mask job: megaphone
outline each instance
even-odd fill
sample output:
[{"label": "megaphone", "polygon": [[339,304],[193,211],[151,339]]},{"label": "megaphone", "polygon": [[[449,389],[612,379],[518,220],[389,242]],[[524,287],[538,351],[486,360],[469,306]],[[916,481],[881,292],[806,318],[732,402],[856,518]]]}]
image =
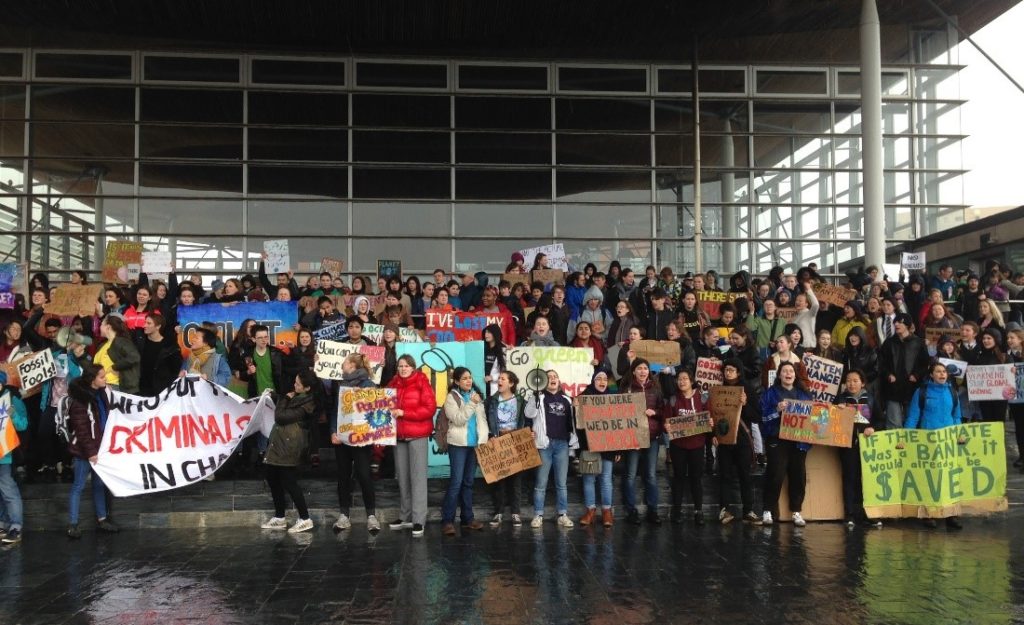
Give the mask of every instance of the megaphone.
[{"label": "megaphone", "polygon": [[525,384],[530,391],[538,392],[545,389],[547,387],[548,379],[546,371],[538,367],[529,372],[526,377]]}]

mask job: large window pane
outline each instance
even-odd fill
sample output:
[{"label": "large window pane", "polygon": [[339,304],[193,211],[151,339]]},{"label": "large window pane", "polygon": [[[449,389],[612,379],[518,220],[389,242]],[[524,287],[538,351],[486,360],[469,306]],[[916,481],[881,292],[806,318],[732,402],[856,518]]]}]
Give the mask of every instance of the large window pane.
[{"label": "large window pane", "polygon": [[609,202],[650,202],[651,177],[649,172],[597,171],[573,171],[559,170],[557,174],[557,189],[558,197],[563,200]]},{"label": "large window pane", "polygon": [[450,128],[450,98],[446,96],[431,96],[411,95],[353,94],[353,125],[359,127],[398,127],[421,128]]},{"label": "large window pane", "polygon": [[547,133],[515,133],[473,132],[458,132],[456,136],[456,163],[485,164],[551,164],[551,136]]},{"label": "large window pane", "polygon": [[189,199],[140,199],[139,204],[139,230],[148,233],[172,233],[176,236],[187,234],[235,234],[242,230],[242,202],[237,200]]},{"label": "large window pane", "polygon": [[235,83],[239,82],[240,59],[236,58],[179,56],[145,56],[144,61],[144,80],[192,82],[224,82]]},{"label": "large window pane", "polygon": [[558,237],[626,238],[651,236],[651,212],[649,207],[632,207],[626,210],[619,206],[560,204],[556,205],[557,229]]},{"label": "large window pane", "polygon": [[[35,229],[45,229],[78,233],[90,233],[96,231],[128,233],[136,231],[134,200],[127,198],[111,198],[65,195],[53,195],[49,196],[36,196],[37,201],[33,206],[33,225]],[[41,204],[48,206],[48,219],[44,218]]]},{"label": "large window pane", "polygon": [[25,152],[24,140],[25,134],[25,122],[21,121],[5,121],[0,123],[0,156],[23,156]]},{"label": "large window pane", "polygon": [[458,83],[460,88],[465,89],[524,90],[546,90],[548,86],[548,79],[547,66],[513,66],[491,65],[460,65],[458,69]]},{"label": "large window pane", "polygon": [[353,131],[353,160],[363,162],[401,162],[446,163],[450,162],[450,134],[446,132],[409,132],[387,131]]},{"label": "large window pane", "polygon": [[242,190],[242,166],[150,163],[143,162],[140,167],[140,195],[188,195],[195,196],[209,194],[240,194]]},{"label": "large window pane", "polygon": [[423,169],[377,168],[355,167],[353,171],[353,198],[446,199],[450,198],[450,174],[448,169],[429,170]]},{"label": "large window pane", "polygon": [[646,99],[602,99],[560,98],[556,101],[557,119],[557,128],[561,130],[637,130],[648,131],[650,127],[650,101]]},{"label": "large window pane", "polygon": [[559,67],[558,72],[559,89],[563,91],[628,92],[640,92],[647,91],[646,70],[641,68],[583,67]]},{"label": "large window pane", "polygon": [[[699,93],[718,93],[745,94],[745,69],[699,69]],[[666,68],[658,70],[658,93],[692,93],[693,75],[691,68],[679,69]]]},{"label": "large window pane", "polygon": [[563,241],[563,245],[570,264],[582,270],[583,266],[588,262],[593,262],[602,271],[606,271],[612,260],[619,260],[623,268],[628,267],[641,274],[645,266],[651,262],[651,248],[650,241],[624,241],[607,239],[608,240]]},{"label": "large window pane", "polygon": [[429,64],[358,62],[356,69],[356,81],[358,86],[377,87],[447,88],[447,64]]},{"label": "large window pane", "polygon": [[141,92],[140,111],[142,121],[190,122],[203,123],[243,123],[242,107],[242,92],[238,90],[214,90],[143,88]]},{"label": "large window pane", "polygon": [[129,121],[133,121],[135,116],[135,93],[133,88],[68,85],[50,85],[34,84],[32,88],[32,120]]},{"label": "large window pane", "polygon": [[316,85],[339,86],[345,86],[345,63],[341,61],[326,61],[283,59],[253,59],[251,81],[256,84]]},{"label": "large window pane", "polygon": [[32,146],[33,154],[40,156],[99,157],[131,158],[134,154],[134,127],[129,125],[62,123],[32,123]]},{"label": "large window pane", "polygon": [[173,125],[142,125],[140,129],[140,154],[141,158],[213,159],[240,160],[242,156],[242,127],[232,127]]},{"label": "large window pane", "polygon": [[19,78],[24,76],[24,55],[19,52],[0,52],[0,76],[14,78]]},{"label": "large window pane", "polygon": [[807,204],[828,203],[832,202],[831,187],[831,176],[828,172],[780,170],[756,172],[754,181],[755,189],[759,203],[766,204]]},{"label": "large window pane", "polygon": [[52,53],[40,52],[35,55],[35,76],[39,78],[70,78],[103,79],[131,79],[132,57],[126,54],[96,54]]},{"label": "large window pane", "polygon": [[754,132],[797,133],[803,133],[822,134],[830,132],[831,123],[830,118],[830,106],[827,102],[821,103],[788,103],[762,102],[754,101]]},{"label": "large window pane", "polygon": [[122,161],[108,160],[98,165],[94,160],[38,159],[32,162],[32,178],[36,183],[36,193],[50,192],[105,195],[134,195],[134,164],[130,161]]},{"label": "large window pane", "polygon": [[25,119],[25,110],[26,86],[22,84],[8,84],[0,83],[0,119],[15,120],[21,120]]},{"label": "large window pane", "polygon": [[[552,237],[552,206],[547,204],[459,203],[455,207],[455,235],[498,235],[524,237]],[[463,242],[459,242],[456,247],[457,259],[467,259],[471,257],[461,253]]]},{"label": "large window pane", "polygon": [[[703,166],[732,167],[747,167],[747,136],[701,135],[701,160]],[[656,148],[656,165],[660,167],[694,167],[694,138],[690,135],[660,135],[655,136]]]},{"label": "large window pane", "polygon": [[756,92],[763,94],[791,94],[824,95],[828,93],[828,84],[826,70],[814,71],[775,70],[758,69],[755,73],[756,77]]},{"label": "large window pane", "polygon": [[[517,250],[551,244],[551,238],[525,238],[506,240],[495,240],[479,239],[460,241],[455,245],[455,265],[453,269],[457,272],[468,272],[485,271],[494,276],[503,273],[510,260],[511,254]],[[492,279],[492,284],[497,284],[496,280]]]},{"label": "large window pane", "polygon": [[831,150],[832,142],[829,137],[822,137],[802,136],[798,137],[775,135],[761,136],[757,134],[754,138],[754,166],[763,167],[829,168],[831,161]]},{"label": "large window pane", "polygon": [[345,126],[348,122],[348,95],[341,93],[288,92],[275,92],[249,91],[248,96],[248,120],[250,124],[321,126]]},{"label": "large window pane", "polygon": [[292,235],[308,235],[312,233],[330,233],[336,235],[348,234],[347,205],[346,201],[308,201],[304,202],[280,200],[253,200],[248,203],[247,213],[248,217],[248,227],[247,232],[251,235],[283,236]]},{"label": "large window pane", "polygon": [[249,195],[254,196],[270,196],[300,198],[347,198],[347,166],[329,167],[303,167],[289,166],[249,165]]},{"label": "large window pane", "polygon": [[429,275],[436,267],[447,268],[451,263],[451,248],[449,239],[405,238],[401,239],[383,238],[371,238],[369,239],[354,239],[352,243],[353,255],[353,270],[368,275],[375,276],[378,259],[397,259],[402,261],[403,276],[414,274],[424,276]]},{"label": "large window pane", "polygon": [[558,164],[605,165],[624,165],[645,166],[650,164],[650,135],[576,134],[559,134],[556,139]]},{"label": "large window pane", "polygon": [[145,251],[170,251],[179,275],[200,273],[207,288],[215,277],[230,276],[238,276],[246,269],[243,262],[243,240],[239,237],[221,236],[217,237],[203,236],[188,236],[182,238],[164,235],[141,237]]},{"label": "large window pane", "polygon": [[456,172],[456,198],[488,200],[519,199],[551,199],[551,170],[469,170],[461,169]]},{"label": "large window pane", "polygon": [[400,203],[379,202],[375,203],[353,203],[353,232],[360,235],[410,235],[421,234],[425,236],[449,236],[451,229],[451,209],[449,203]]},{"label": "large window pane", "polygon": [[248,134],[249,160],[294,160],[317,161],[346,161],[348,157],[348,134],[346,130],[292,128],[288,129],[250,128]]},{"label": "large window pane", "polygon": [[551,99],[546,97],[523,98],[503,97],[455,97],[455,113],[456,127],[462,129],[486,129],[551,130]]}]

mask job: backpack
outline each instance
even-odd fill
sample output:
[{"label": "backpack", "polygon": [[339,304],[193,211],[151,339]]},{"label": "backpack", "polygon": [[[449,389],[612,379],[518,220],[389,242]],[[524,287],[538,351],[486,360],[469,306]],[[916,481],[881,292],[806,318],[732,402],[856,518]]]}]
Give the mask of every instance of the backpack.
[{"label": "backpack", "polygon": [[54,418],[55,420],[56,431],[59,437],[67,443],[72,443],[75,437],[73,432],[69,427],[70,408],[71,400],[70,395],[66,395],[59,400]]},{"label": "backpack", "polygon": [[[918,398],[920,415],[923,417],[925,410],[927,382],[919,387]],[[952,385],[946,384],[952,398],[952,410],[951,414],[955,415],[957,411],[959,401],[957,392]]]}]

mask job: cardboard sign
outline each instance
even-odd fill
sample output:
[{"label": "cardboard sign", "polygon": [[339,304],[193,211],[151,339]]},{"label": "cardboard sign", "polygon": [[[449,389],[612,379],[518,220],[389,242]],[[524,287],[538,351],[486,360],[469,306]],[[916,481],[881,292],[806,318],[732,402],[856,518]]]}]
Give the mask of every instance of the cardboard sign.
[{"label": "cardboard sign", "polygon": [[426,337],[429,342],[463,342],[481,340],[483,331],[488,325],[494,324],[503,328],[515,326],[508,312],[490,313],[453,311],[449,312],[431,310],[427,310],[425,314],[426,322]]},{"label": "cardboard sign", "polygon": [[1017,385],[1015,365],[1012,363],[1000,365],[972,365],[967,367],[966,378],[970,401],[1007,401],[1016,397],[1017,391]]},{"label": "cardboard sign", "polygon": [[327,340],[332,341],[342,340],[348,338],[348,331],[344,319],[334,323],[326,323],[312,332],[313,338],[317,341]]},{"label": "cardboard sign", "polygon": [[522,284],[529,290],[531,282],[530,275],[527,273],[504,273],[501,277],[501,281],[507,281],[512,288],[517,284]]},{"label": "cardboard sign", "polygon": [[943,337],[949,337],[955,341],[959,341],[961,337],[961,330],[956,328],[925,328],[925,338],[926,344],[933,347],[936,346]]},{"label": "cardboard sign", "polygon": [[52,378],[57,374],[57,366],[50,349],[44,349],[28,358],[19,360],[17,364],[18,375],[21,381],[21,387],[23,391],[31,390],[43,382]]},{"label": "cardboard sign", "polygon": [[528,428],[522,428],[503,435],[490,437],[487,442],[475,448],[476,457],[486,483],[490,484],[521,472],[535,468],[541,465],[541,460],[534,441],[532,431]]},{"label": "cardboard sign", "polygon": [[[844,510],[842,483],[842,469],[839,448],[824,446],[813,446],[807,453],[805,462],[806,468],[806,480],[805,495],[801,512],[804,519],[810,521],[828,521],[843,520]],[[788,478],[784,480],[779,499],[779,517],[776,522],[791,522],[792,515],[788,497]]]},{"label": "cardboard sign", "polygon": [[698,304],[705,314],[712,319],[717,319],[721,316],[720,311],[721,305],[725,303],[733,303],[742,294],[718,291],[706,290],[695,291],[697,296]]},{"label": "cardboard sign", "polygon": [[855,290],[825,283],[813,284],[814,293],[818,300],[829,304],[841,308],[849,301],[857,298],[857,291]]},{"label": "cardboard sign", "polygon": [[387,388],[361,388],[341,387],[339,391],[338,412],[338,434],[343,444],[357,447],[371,445],[395,445],[397,441],[397,425],[391,411],[397,407],[397,389]]},{"label": "cardboard sign", "polygon": [[901,262],[902,268],[908,271],[924,271],[926,268],[926,252],[904,252],[901,256]]},{"label": "cardboard sign", "polygon": [[143,246],[142,242],[122,241],[108,241],[106,248],[105,259],[102,274],[102,282],[126,284],[129,279],[127,266],[132,263],[141,266]]},{"label": "cardboard sign", "polygon": [[[735,444],[741,427],[740,422],[742,407],[741,399],[744,392],[744,386],[713,386],[710,390],[709,407],[714,426],[715,434],[721,444]],[[719,425],[724,421],[727,426],[725,434],[718,433],[726,426]]]},{"label": "cardboard sign", "polygon": [[646,400],[643,393],[588,395],[576,397],[579,423],[585,429],[589,451],[598,452],[643,449],[650,447],[650,430],[646,414]]},{"label": "cardboard sign", "polygon": [[899,281],[901,278],[901,268],[899,264],[895,264],[883,263],[881,267],[883,278],[890,281]]},{"label": "cardboard sign", "polygon": [[790,400],[781,416],[779,439],[798,442],[848,448],[852,446],[854,423],[857,410],[852,407],[841,408],[825,402]]},{"label": "cardboard sign", "polygon": [[354,309],[355,300],[360,297],[367,299],[369,307],[367,312],[372,313],[383,305],[385,297],[381,295],[332,295],[331,298],[336,310],[343,311],[348,316],[357,313]]},{"label": "cardboard sign", "polygon": [[[383,345],[383,336],[384,326],[379,324],[364,324],[362,335],[371,340],[378,345]],[[399,327],[398,342],[423,342],[423,338],[415,328]]]},{"label": "cardboard sign", "polygon": [[400,281],[402,278],[402,264],[401,260],[394,260],[378,259],[377,264],[377,278],[387,278],[395,275]]},{"label": "cardboard sign", "polygon": [[670,341],[640,340],[641,341],[630,342],[630,347],[636,354],[638,358],[645,359],[653,365],[668,366],[674,367],[680,364],[681,360],[681,352],[679,343],[675,341]]},{"label": "cardboard sign", "polygon": [[174,270],[172,256],[171,252],[151,251],[144,251],[141,255],[141,270],[149,275],[169,274]]},{"label": "cardboard sign", "polygon": [[833,402],[838,394],[844,368],[843,364],[807,353],[803,357],[803,363],[806,369],[810,383],[808,391],[815,401],[826,402]]},{"label": "cardboard sign", "polygon": [[524,265],[528,268],[533,266],[537,253],[543,253],[547,258],[547,266],[551,269],[557,269],[564,272],[569,271],[569,267],[562,242],[548,245],[529,248],[518,252],[524,256]]},{"label": "cardboard sign", "polygon": [[277,239],[263,241],[263,249],[265,256],[265,270],[267,274],[287,273],[290,269],[291,264],[290,260],[289,241],[286,239]]},{"label": "cardboard sign", "polygon": [[666,419],[665,424],[665,428],[670,440],[710,433],[713,428],[713,424],[710,412],[706,411],[696,413],[690,412],[679,411],[678,416]]},{"label": "cardboard sign", "polygon": [[316,376],[322,379],[342,380],[343,376],[342,364],[347,356],[353,353],[360,353],[366,356],[372,368],[370,380],[379,385],[385,357],[385,348],[378,346],[356,345],[326,340],[317,340],[316,349],[317,358],[313,370]]},{"label": "cardboard sign", "polygon": [[963,514],[984,514],[1007,509],[1006,486],[1007,469],[1004,426],[1002,422],[961,424],[936,430],[899,429],[880,431],[869,437],[859,436],[864,504],[869,517],[876,518],[924,517],[937,518]]},{"label": "cardboard sign", "polygon": [[776,317],[781,320],[788,322],[796,317],[798,312],[796,308],[792,307],[776,307]]},{"label": "cardboard sign", "polygon": [[62,317],[87,316],[95,314],[96,308],[103,286],[99,284],[87,285],[79,285],[64,284],[57,286],[49,303],[43,305],[46,313]]},{"label": "cardboard sign", "polygon": [[545,285],[545,291],[549,290],[553,285],[564,284],[565,279],[565,275],[563,271],[559,269],[548,269],[546,270],[539,270],[531,272],[531,281],[536,282],[540,282]]},{"label": "cardboard sign", "polygon": [[955,378],[959,381],[964,381],[968,364],[966,361],[957,360],[946,358],[938,358],[938,362],[946,366],[947,372],[949,376]]},{"label": "cardboard sign", "polygon": [[12,309],[15,307],[16,295],[20,293],[27,296],[28,290],[27,263],[0,263],[0,309]]},{"label": "cardboard sign", "polygon": [[590,362],[594,359],[593,348],[550,347],[533,347],[522,346],[509,348],[506,353],[506,368],[518,376],[521,389],[532,390],[527,385],[528,376],[535,370],[547,371],[553,369],[558,373],[562,388],[568,395],[574,397],[583,391],[590,384],[593,374],[593,367]]},{"label": "cardboard sign", "polygon": [[723,384],[722,361],[715,358],[702,357],[697,359],[695,375],[695,385],[701,392],[706,393],[713,387]]},{"label": "cardboard sign", "polygon": [[321,273],[325,272],[329,273],[334,277],[339,276],[343,271],[344,265],[344,261],[327,257],[323,257],[321,261],[319,272]]}]

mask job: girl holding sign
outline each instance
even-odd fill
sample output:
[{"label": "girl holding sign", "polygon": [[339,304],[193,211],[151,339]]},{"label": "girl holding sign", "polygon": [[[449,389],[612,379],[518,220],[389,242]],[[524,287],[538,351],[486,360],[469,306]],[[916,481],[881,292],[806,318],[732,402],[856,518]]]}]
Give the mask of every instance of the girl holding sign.
[{"label": "girl holding sign", "polygon": [[[581,526],[590,526],[598,521],[597,510],[596,483],[599,479],[602,510],[600,520],[604,527],[611,527],[614,521],[612,509],[613,475],[614,462],[620,457],[615,452],[596,453],[588,451],[585,430],[577,430],[581,453],[581,471],[587,463],[594,463],[599,473],[582,472],[584,506],[588,509],[579,521]],[[605,395],[609,393],[609,373],[606,369],[598,367],[593,375],[591,383],[580,395]]]},{"label": "girl holding sign", "polygon": [[449,425],[446,437],[448,454],[451,468],[449,485],[442,506],[442,530],[445,536],[455,536],[454,519],[457,505],[461,507],[461,521],[463,529],[480,530],[485,526],[480,521],[475,519],[472,506],[473,486],[477,465],[475,446],[486,443],[489,431],[482,394],[476,387],[471,373],[467,367],[457,367],[452,374],[453,385],[445,401],[443,409]]},{"label": "girl holding sign", "polygon": [[[371,472],[373,446],[353,446],[345,444],[338,432],[338,410],[333,410],[330,417],[331,442],[334,446],[338,475],[337,491],[340,511],[338,519],[333,528],[337,533],[351,528],[350,511],[352,500],[352,483],[353,473],[360,487],[367,518],[367,531],[376,532],[382,528],[375,514],[375,490]],[[365,354],[351,353],[342,362],[342,379],[339,386],[353,388],[373,388],[372,375],[372,367]]]},{"label": "girl holding sign", "polygon": [[790,400],[812,401],[802,381],[798,377],[797,367],[793,362],[785,361],[779,365],[774,382],[761,397],[762,433],[765,438],[768,462],[766,471],[767,481],[765,486],[763,524],[770,526],[779,515],[778,501],[781,494],[783,481],[789,477],[789,504],[793,513],[792,520],[796,526],[803,527],[806,523],[801,515],[806,483],[806,457],[810,444],[779,439],[779,433],[783,414]]},{"label": "girl holding sign", "polygon": [[[497,377],[497,391],[486,400],[486,411],[488,422],[488,431],[491,436],[501,436],[525,427],[525,412],[526,400],[518,391],[519,378],[512,371],[503,371]],[[523,472],[520,472],[493,483],[489,487],[491,494],[494,512],[490,523],[491,527],[499,527],[502,522],[502,515],[505,505],[509,506],[513,526],[521,526],[520,505]]]},{"label": "girl holding sign", "polygon": [[[683,523],[682,508],[684,486],[688,479],[690,492],[694,509],[694,525],[704,526],[704,518],[702,510],[703,492],[702,485],[705,443],[710,434],[704,433],[671,440],[669,446],[672,474],[672,499],[671,520],[673,524]],[[681,369],[676,375],[676,392],[665,405],[665,419],[700,413],[706,410],[701,393],[696,392],[693,383],[693,375],[688,369]]]},{"label": "girl holding sign", "polygon": [[741,418],[740,427],[734,444],[717,443],[719,474],[718,482],[720,511],[718,519],[723,525],[731,522],[735,518],[728,508],[731,483],[734,475],[739,485],[742,508],[742,520],[747,523],[758,524],[761,520],[753,511],[753,502],[751,472],[751,460],[755,441],[754,428],[759,422],[761,417],[758,403],[755,399],[760,389],[751,381],[742,379],[743,365],[741,361],[732,359],[722,362],[723,386],[742,386],[744,390],[741,400]]},{"label": "girl holding sign", "polygon": [[[1024,368],[1024,330],[1015,329],[1007,331],[1006,342],[1008,349],[1006,354],[1007,362],[1017,363],[1017,397],[1009,402],[1009,413],[1015,425],[1015,435],[1019,454],[1024,453],[1024,401],[1021,397],[1022,390],[1021,385],[1021,368]],[[1014,463],[1014,467],[1024,467],[1024,457],[1019,456]]]},{"label": "girl holding sign", "polygon": [[846,371],[843,381],[844,391],[834,400],[837,406],[852,406],[857,409],[852,447],[839,449],[842,471],[842,481],[844,508],[847,526],[851,528],[858,522],[869,527],[881,527],[882,521],[868,519],[863,507],[863,497],[861,459],[859,440],[859,435],[872,436],[875,431],[872,420],[879,421],[876,416],[880,413],[876,402],[866,388],[867,378],[864,372],[858,369],[851,369]]},{"label": "girl holding sign", "polygon": [[662,435],[664,431],[663,414],[664,401],[661,386],[651,375],[648,360],[637,358],[631,362],[628,375],[623,381],[622,388],[628,393],[643,393],[645,400],[650,443],[649,448],[625,451],[626,470],[623,477],[623,499],[627,512],[627,521],[635,525],[642,524],[636,505],[635,479],[642,462],[647,521],[655,525],[659,525],[663,522],[658,512],[659,495],[657,479],[657,464]]}]

